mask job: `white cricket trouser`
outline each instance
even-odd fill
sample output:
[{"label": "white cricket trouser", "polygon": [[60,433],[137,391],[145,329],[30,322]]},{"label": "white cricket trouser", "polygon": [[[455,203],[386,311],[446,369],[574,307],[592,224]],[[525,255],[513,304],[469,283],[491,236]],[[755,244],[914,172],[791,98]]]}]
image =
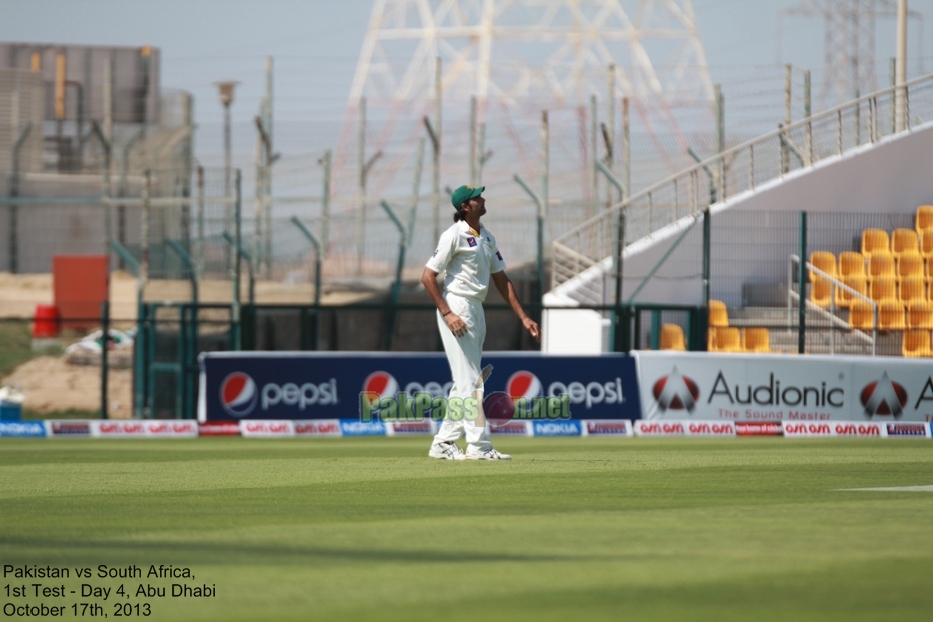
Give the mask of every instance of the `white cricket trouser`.
[{"label": "white cricket trouser", "polygon": [[[465,335],[458,338],[452,333],[440,311],[437,312],[437,321],[444,347],[451,370],[453,383],[448,397],[468,398],[473,396],[476,381],[479,377],[481,370],[482,347],[485,339],[486,329],[484,311],[481,302],[446,292],[445,298],[451,310],[463,320],[467,328]],[[455,442],[460,438],[461,432],[465,433],[468,446],[476,451],[487,451],[492,447],[486,426],[478,426],[474,420],[465,417],[457,421],[447,418],[443,421],[437,434],[434,438],[434,443]]]}]

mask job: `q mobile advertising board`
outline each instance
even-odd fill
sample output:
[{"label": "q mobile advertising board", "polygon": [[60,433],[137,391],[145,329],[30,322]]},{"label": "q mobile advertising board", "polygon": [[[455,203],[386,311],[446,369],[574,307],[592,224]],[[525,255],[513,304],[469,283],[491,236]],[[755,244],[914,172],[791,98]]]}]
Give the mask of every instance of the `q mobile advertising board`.
[{"label": "q mobile advertising board", "polygon": [[[407,354],[327,352],[219,352],[202,354],[198,412],[199,422],[255,420],[360,420],[360,394],[366,392],[384,398],[399,399],[401,394],[411,397],[426,393],[434,399],[446,397],[452,384],[449,366],[443,353]],[[641,416],[634,360],[627,355],[579,356],[556,356],[522,353],[489,353],[483,357],[482,365],[493,364],[494,370],[485,385],[485,393],[506,392],[526,407],[525,418],[529,420],[557,416],[562,420],[633,420]],[[564,413],[558,408],[547,414],[549,402],[568,405]],[[541,398],[565,396],[566,398],[548,401]],[[393,432],[406,433],[407,429],[393,428]],[[574,426],[579,435],[579,423]]]},{"label": "q mobile advertising board", "polygon": [[933,366],[927,361],[881,357],[803,356],[762,354],[754,355],[670,352],[635,352],[644,420],[710,420],[748,422],[933,422]]}]

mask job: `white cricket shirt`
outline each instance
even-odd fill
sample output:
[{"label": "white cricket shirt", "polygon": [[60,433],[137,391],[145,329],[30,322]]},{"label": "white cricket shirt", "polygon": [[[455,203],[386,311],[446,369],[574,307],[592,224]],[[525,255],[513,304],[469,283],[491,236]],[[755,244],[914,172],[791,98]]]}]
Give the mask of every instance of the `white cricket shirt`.
[{"label": "white cricket shirt", "polygon": [[438,246],[426,266],[439,274],[446,269],[444,284],[445,291],[483,302],[487,294],[490,275],[504,270],[506,265],[497,247],[495,238],[481,223],[478,237],[464,220],[455,223],[441,235]]}]

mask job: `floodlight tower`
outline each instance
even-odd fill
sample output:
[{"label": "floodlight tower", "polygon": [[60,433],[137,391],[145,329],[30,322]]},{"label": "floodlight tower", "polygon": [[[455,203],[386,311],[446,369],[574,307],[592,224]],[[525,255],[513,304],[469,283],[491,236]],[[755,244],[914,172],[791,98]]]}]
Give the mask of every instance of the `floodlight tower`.
[{"label": "floodlight tower", "polygon": [[[352,139],[363,118],[382,123],[377,144],[368,146],[368,153],[382,153],[400,117],[409,118],[420,126],[422,117],[432,117],[439,126],[441,108],[457,111],[448,125],[463,129],[456,117],[465,117],[468,104],[482,124],[491,115],[500,120],[506,115],[539,118],[542,109],[586,107],[593,93],[606,103],[608,82],[617,98],[627,97],[647,132],[674,134],[680,151],[687,151],[673,109],[684,105],[702,108],[712,118],[714,93],[690,0],[375,0],[349,97],[348,109],[338,161],[353,162],[352,152],[365,145]],[[454,142],[445,126],[444,145]],[[614,77],[607,78],[608,68],[615,66]],[[357,157],[358,163],[367,163],[368,157]],[[381,120],[374,112],[383,109]]]}]

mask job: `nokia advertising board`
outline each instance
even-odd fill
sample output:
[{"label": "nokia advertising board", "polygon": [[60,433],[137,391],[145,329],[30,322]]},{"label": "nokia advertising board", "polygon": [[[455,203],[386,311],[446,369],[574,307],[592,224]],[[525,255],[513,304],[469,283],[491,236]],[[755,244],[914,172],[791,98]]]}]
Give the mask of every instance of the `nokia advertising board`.
[{"label": "nokia advertising board", "polygon": [[862,421],[887,422],[908,421],[933,422],[933,367],[926,361],[883,357],[755,355],[643,351],[635,353],[644,419],[692,419],[725,420],[748,422],[778,422]]},{"label": "nokia advertising board", "polygon": [[[398,398],[401,393],[413,398],[418,394],[430,394],[433,410],[446,397],[451,385],[450,369],[443,353],[406,354],[321,352],[219,352],[202,354],[198,416],[199,421],[357,419],[361,417],[361,396],[364,392],[373,398],[395,400],[400,404],[410,400]],[[523,353],[490,353],[483,358],[483,364],[493,364],[494,370],[485,387],[486,395],[501,391],[509,393],[515,400],[518,411],[515,418],[529,421],[578,419],[593,420],[638,419],[641,414],[634,360],[625,355],[581,356],[552,356]],[[439,410],[422,413],[427,417],[438,416]]]}]

